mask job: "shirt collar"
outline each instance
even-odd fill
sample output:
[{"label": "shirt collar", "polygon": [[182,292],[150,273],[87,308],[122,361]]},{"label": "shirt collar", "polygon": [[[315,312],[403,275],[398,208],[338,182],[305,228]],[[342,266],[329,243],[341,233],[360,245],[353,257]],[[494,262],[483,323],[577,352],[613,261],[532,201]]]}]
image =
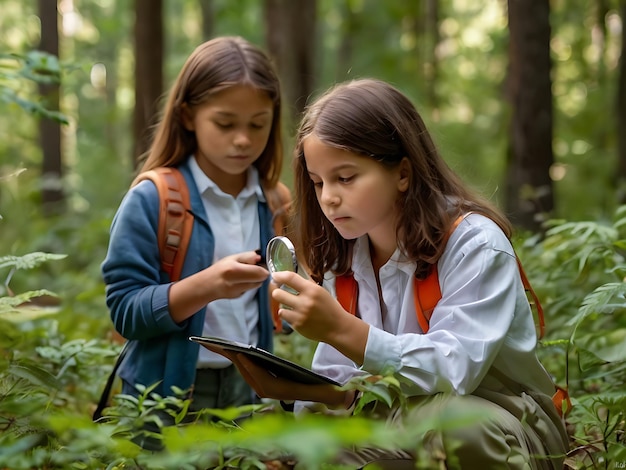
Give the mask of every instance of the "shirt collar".
[{"label": "shirt collar", "polygon": [[[203,195],[208,191],[212,191],[214,194],[221,195],[225,194],[214,181],[205,174],[199,166],[194,156],[189,157],[189,166],[196,185],[201,195]],[[236,199],[243,198],[247,198],[256,195],[260,201],[265,202],[265,198],[259,182],[259,176],[258,171],[254,166],[250,166],[247,171],[247,181],[246,185],[240,193],[236,197]]]},{"label": "shirt collar", "polygon": [[[353,249],[352,268],[354,275],[357,280],[374,275],[373,269],[370,257],[369,246],[369,240],[367,235],[363,235],[355,241],[355,244]],[[391,273],[395,271],[401,271],[408,275],[414,275],[417,263],[409,261],[405,254],[397,247],[394,253],[381,269],[387,273]]]}]

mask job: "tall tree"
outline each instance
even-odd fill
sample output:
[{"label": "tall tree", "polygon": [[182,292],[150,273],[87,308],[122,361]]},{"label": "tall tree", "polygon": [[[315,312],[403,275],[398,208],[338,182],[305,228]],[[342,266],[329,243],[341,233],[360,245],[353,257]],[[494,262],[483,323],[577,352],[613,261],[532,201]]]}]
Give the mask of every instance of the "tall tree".
[{"label": "tall tree", "polygon": [[[618,85],[616,105],[617,123],[618,155],[618,174],[619,202],[622,204],[626,203],[626,33],[623,26],[621,39],[621,51],[618,70]],[[620,0],[620,12],[622,21],[622,25],[626,24],[626,0]]]},{"label": "tall tree", "polygon": [[314,51],[316,24],[317,0],[265,0],[264,4],[266,27],[266,38],[268,49],[276,64],[281,80],[284,92],[285,107],[288,111],[291,123],[295,123],[299,118],[314,87]]},{"label": "tall tree", "polygon": [[554,194],[550,171],[554,161],[552,142],[553,128],[553,99],[551,90],[550,25],[550,5],[544,0],[508,0],[509,40],[509,65],[507,91],[511,106],[511,113],[506,192],[506,208],[516,226],[535,231],[541,228],[542,219],[554,210]]},{"label": "tall tree", "polygon": [[436,51],[441,39],[439,32],[439,0],[427,0],[425,4],[425,8],[422,39],[425,46],[421,50],[423,65],[423,72],[425,83],[426,94],[429,104],[432,109],[437,109],[439,106],[439,100],[436,93],[436,86],[439,74],[439,65]]},{"label": "tall tree", "polygon": [[202,20],[202,32],[203,40],[207,40],[211,39],[214,33],[214,28],[215,8],[213,0],[199,0],[199,5],[201,10]]},{"label": "tall tree", "polygon": [[134,137],[134,153],[133,158],[136,167],[139,162],[139,158],[148,150],[150,142],[149,126],[155,122],[155,116],[158,111],[159,99],[163,92],[163,57],[164,53],[163,4],[163,0],[135,0],[135,25],[134,29],[135,41],[135,104],[133,125]]},{"label": "tall tree", "polygon": [[[42,169],[42,207],[45,215],[53,215],[62,212],[65,200],[62,181],[63,175],[61,144],[61,132],[59,122],[47,117],[41,117],[39,122],[40,138],[41,147],[43,152]],[[39,49],[44,52],[59,57],[59,39],[57,2],[50,0],[39,0],[38,4],[41,27],[41,37]],[[60,96],[60,84],[55,79],[39,84],[39,90],[46,107],[49,111],[55,112],[59,110]]]},{"label": "tall tree", "polygon": [[360,15],[355,12],[353,7],[354,3],[350,0],[344,0],[339,5],[341,13],[341,34],[339,44],[337,50],[337,70],[335,76],[335,80],[339,82],[346,80],[350,72],[353,59],[355,38],[360,28]]}]

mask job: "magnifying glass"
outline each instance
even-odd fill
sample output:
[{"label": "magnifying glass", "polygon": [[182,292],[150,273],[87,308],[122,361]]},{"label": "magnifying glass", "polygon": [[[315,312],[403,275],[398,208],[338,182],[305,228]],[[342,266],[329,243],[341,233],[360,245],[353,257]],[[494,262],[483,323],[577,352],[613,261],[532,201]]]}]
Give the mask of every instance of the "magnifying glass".
[{"label": "magnifying glass", "polygon": [[[299,267],[296,255],[295,247],[289,238],[282,236],[276,236],[268,242],[266,250],[266,257],[268,270],[272,273],[283,271],[287,271],[296,272],[305,279],[309,278],[307,274],[299,271]],[[297,295],[297,291],[283,284],[280,288]]]},{"label": "magnifying glass", "polygon": [[266,250],[266,257],[268,269],[271,273],[282,271],[287,271],[298,272],[298,264],[294,245],[286,236],[276,236],[268,242]]}]

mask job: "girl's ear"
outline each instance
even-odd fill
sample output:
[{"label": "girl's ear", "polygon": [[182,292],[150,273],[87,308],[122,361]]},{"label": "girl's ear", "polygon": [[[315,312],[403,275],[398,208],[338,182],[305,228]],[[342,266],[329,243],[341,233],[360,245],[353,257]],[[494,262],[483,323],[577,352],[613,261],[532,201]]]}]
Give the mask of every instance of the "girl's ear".
[{"label": "girl's ear", "polygon": [[181,117],[183,125],[187,131],[191,131],[195,130],[192,113],[189,107],[186,103],[181,103]]},{"label": "girl's ear", "polygon": [[401,192],[406,192],[409,186],[411,173],[411,169],[409,161],[407,157],[404,157],[400,163],[399,169],[398,190]]}]

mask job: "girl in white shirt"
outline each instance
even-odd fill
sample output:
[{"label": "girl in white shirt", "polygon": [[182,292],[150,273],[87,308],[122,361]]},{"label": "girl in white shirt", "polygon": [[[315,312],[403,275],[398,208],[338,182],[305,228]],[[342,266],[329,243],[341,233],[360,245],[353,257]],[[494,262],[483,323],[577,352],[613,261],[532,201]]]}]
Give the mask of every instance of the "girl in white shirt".
[{"label": "girl in white shirt", "polygon": [[[273,299],[285,306],[279,315],[305,337],[319,342],[312,365],[315,370],[343,384],[356,375],[379,375],[390,370],[402,376],[403,391],[409,399],[409,411],[393,418],[394,424],[407,426],[429,414],[469,408],[487,417],[456,428],[431,433],[423,444],[450,467],[455,461],[463,468],[561,468],[568,441],[564,426],[550,398],[555,386],[535,355],[537,335],[510,238],[511,225],[493,205],[470,191],[441,158],[418,112],[405,95],[386,83],[368,78],[337,85],[309,107],[304,117],[296,140],[295,167],[295,241],[314,283],[288,271],[273,274],[273,281],[298,291],[274,290]],[[331,408],[352,407],[357,393],[326,386],[307,386],[276,378],[239,355],[232,359],[259,396],[296,401],[296,410],[321,403]],[[413,278],[423,279],[436,267],[442,296],[432,314],[427,333],[418,324],[413,298]],[[392,453],[374,449],[357,449],[342,456],[342,463],[363,466],[372,462],[398,469],[402,460],[413,466],[416,459],[415,449]],[[335,278],[350,272],[358,284],[357,316],[348,313],[335,298]],[[464,216],[454,230],[454,221]]]}]

